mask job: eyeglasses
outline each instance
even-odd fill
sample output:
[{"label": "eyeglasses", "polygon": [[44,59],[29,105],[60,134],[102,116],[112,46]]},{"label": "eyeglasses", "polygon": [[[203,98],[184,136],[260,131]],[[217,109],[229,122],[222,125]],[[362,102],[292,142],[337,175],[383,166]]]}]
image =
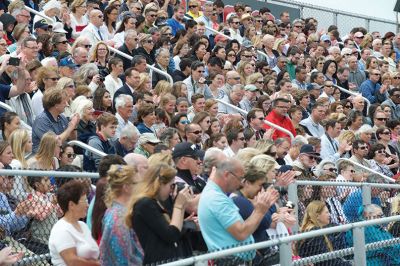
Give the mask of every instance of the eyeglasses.
[{"label": "eyeglasses", "polygon": [[190,121],[188,120],[183,120],[178,123],[186,125],[184,124],[190,124]]},{"label": "eyeglasses", "polygon": [[351,53],[349,54],[344,54],[345,57],[353,55]]},{"label": "eyeglasses", "polygon": [[232,77],[234,78],[230,78],[236,80],[240,80],[240,77]]},{"label": "eyeglasses", "polygon": [[294,25],[295,28],[302,28],[302,25]]},{"label": "eyeglasses", "polygon": [[226,56],[231,57],[235,57],[237,55],[233,54],[229,54]]},{"label": "eyeglasses", "polygon": [[389,135],[392,133],[389,131],[385,131],[380,134]]},{"label": "eyeglasses", "polygon": [[63,44],[67,44],[69,42],[67,40],[63,41],[60,41],[56,43],[61,44],[62,43]]},{"label": "eyeglasses", "polygon": [[[92,45],[90,44],[86,44],[88,45],[81,45],[85,48],[87,48],[87,49],[92,47]],[[100,49],[99,48],[99,50],[100,50]]]},{"label": "eyeglasses", "polygon": [[76,158],[76,154],[74,153],[70,153],[66,154],[67,156],[67,158],[74,158],[75,159]]},{"label": "eyeglasses", "polygon": [[249,58],[253,57],[251,56],[253,55],[244,55],[243,53],[242,57]]},{"label": "eyeglasses", "polygon": [[345,105],[346,110],[347,109],[351,109],[353,107],[350,105]]},{"label": "eyeglasses", "polygon": [[153,43],[153,40],[147,40],[146,43],[151,44]]},{"label": "eyeglasses", "polygon": [[242,182],[243,178],[244,177],[240,177],[236,175],[236,174],[231,171],[228,172],[231,174],[241,182]]},{"label": "eyeglasses", "polygon": [[202,132],[198,130],[197,131],[189,132],[190,133],[198,135]]},{"label": "eyeglasses", "polygon": [[59,79],[59,77],[55,77],[51,78],[47,78],[45,79],[49,79],[53,81],[58,81]]},{"label": "eyeglasses", "polygon": [[380,75],[382,74],[378,73],[371,73],[371,75],[381,76]]},{"label": "eyeglasses", "polygon": [[324,171],[328,171],[334,173],[338,172],[337,171],[337,169],[335,168],[326,168],[328,169],[323,169]]},{"label": "eyeglasses", "polygon": [[332,85],[324,85],[324,87],[331,88],[334,86]]},{"label": "eyeglasses", "polygon": [[400,94],[396,94],[392,95],[392,96],[396,98],[400,98]]},{"label": "eyeglasses", "polygon": [[261,20],[255,20],[256,22],[261,23],[263,21]]},{"label": "eyeglasses", "polygon": [[389,119],[385,118],[376,118],[376,120],[381,121],[386,121]]}]

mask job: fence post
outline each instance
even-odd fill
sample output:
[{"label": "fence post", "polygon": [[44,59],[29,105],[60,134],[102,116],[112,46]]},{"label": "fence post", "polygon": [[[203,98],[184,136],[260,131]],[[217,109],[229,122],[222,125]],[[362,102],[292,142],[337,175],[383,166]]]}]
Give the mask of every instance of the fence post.
[{"label": "fence post", "polygon": [[371,204],[371,186],[368,184],[363,184],[361,188],[362,190],[362,202],[363,206],[368,205],[366,204]]},{"label": "fence post", "polygon": [[297,192],[298,186],[296,182],[289,184],[288,189],[288,199],[295,204],[295,206],[294,213],[296,218],[297,216],[296,222],[292,229],[293,229],[294,232],[298,232],[299,231],[298,216],[298,196]]},{"label": "fence post", "polygon": [[338,19],[338,13],[334,12],[336,13],[333,13],[333,25],[336,25],[337,27]]},{"label": "fence post", "polygon": [[356,227],[354,228],[353,229],[353,236],[354,256],[354,260],[355,264],[353,265],[366,265],[366,251],[365,244],[364,227]]},{"label": "fence post", "polygon": [[293,242],[290,242],[286,243],[281,243],[279,246],[280,260],[279,264],[282,265],[292,265],[292,254],[291,243]]}]

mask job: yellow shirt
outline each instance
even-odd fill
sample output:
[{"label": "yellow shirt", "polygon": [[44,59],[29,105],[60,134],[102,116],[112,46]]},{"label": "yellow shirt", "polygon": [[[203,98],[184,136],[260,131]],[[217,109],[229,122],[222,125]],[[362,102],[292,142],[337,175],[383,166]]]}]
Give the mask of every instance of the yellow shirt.
[{"label": "yellow shirt", "polygon": [[201,16],[203,15],[202,11],[199,11],[198,15],[196,15],[190,11],[189,10],[186,14],[194,19],[196,19]]}]

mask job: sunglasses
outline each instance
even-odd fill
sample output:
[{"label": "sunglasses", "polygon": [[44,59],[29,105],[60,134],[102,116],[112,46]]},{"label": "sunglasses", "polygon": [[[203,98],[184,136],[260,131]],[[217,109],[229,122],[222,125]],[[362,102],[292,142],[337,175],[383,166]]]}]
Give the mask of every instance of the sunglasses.
[{"label": "sunglasses", "polygon": [[384,131],[386,132],[382,132],[381,134],[388,135],[392,134],[390,133],[392,132]]},{"label": "sunglasses", "polygon": [[351,109],[353,107],[349,105],[346,105],[345,108],[347,109]]},{"label": "sunglasses", "polygon": [[239,24],[241,22],[232,22],[232,24]]},{"label": "sunglasses", "polygon": [[153,14],[148,16],[152,17],[157,17],[157,15],[155,14]]},{"label": "sunglasses", "polygon": [[337,169],[335,168],[328,168],[323,170],[331,172],[336,173],[337,171]]},{"label": "sunglasses", "polygon": [[67,156],[67,158],[76,158],[76,154],[74,153],[70,153],[66,154]]},{"label": "sunglasses", "polygon": [[196,5],[191,5],[193,6],[189,6],[189,8],[196,8],[198,6]]},{"label": "sunglasses", "polygon": [[196,131],[190,132],[188,133],[192,133],[198,135],[202,132],[198,130]]},{"label": "sunglasses", "polygon": [[91,48],[93,46],[90,44],[86,45],[81,45],[85,48]]},{"label": "sunglasses", "polygon": [[383,154],[387,153],[384,151],[386,150],[379,150],[377,151],[376,152],[376,153]]},{"label": "sunglasses", "polygon": [[53,81],[58,81],[59,79],[59,77],[54,77],[56,78],[47,78],[45,79],[49,79]]},{"label": "sunglasses", "polygon": [[256,81],[256,83],[260,84],[264,84],[264,81]]},{"label": "sunglasses", "polygon": [[69,42],[67,40],[63,41],[60,41],[56,43],[61,44],[62,43],[63,44],[67,44]]},{"label": "sunglasses", "polygon": [[361,150],[367,150],[369,148],[367,146],[363,146],[358,148]]},{"label": "sunglasses", "polygon": [[400,77],[396,77],[398,76],[394,77],[392,78],[397,80],[398,79],[400,79]]},{"label": "sunglasses", "polygon": [[153,40],[147,40],[146,43],[152,44],[153,42]]},{"label": "sunglasses", "polygon": [[385,118],[376,118],[376,120],[381,121],[386,121],[389,119]]}]

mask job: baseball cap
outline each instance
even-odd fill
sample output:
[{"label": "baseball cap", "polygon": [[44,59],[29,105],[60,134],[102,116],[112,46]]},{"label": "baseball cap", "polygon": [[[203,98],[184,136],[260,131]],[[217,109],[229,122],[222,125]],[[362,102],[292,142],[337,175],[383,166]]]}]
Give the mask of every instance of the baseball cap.
[{"label": "baseball cap", "polygon": [[180,142],[182,143],[178,143],[173,149],[172,154],[173,159],[174,159],[187,156],[200,158],[201,160],[204,156],[204,151],[198,149],[196,145],[188,142]]},{"label": "baseball cap", "polygon": [[328,41],[331,42],[330,37],[327,35],[325,34],[321,36],[320,39],[320,40],[326,42],[324,41]]},{"label": "baseball cap", "polygon": [[69,57],[66,57],[60,60],[59,65],[61,67],[66,67],[64,66],[74,68],[77,66],[73,60],[72,57],[68,56]]},{"label": "baseball cap", "polygon": [[143,144],[150,143],[155,144],[160,143],[160,140],[152,133],[144,133],[139,137],[138,142],[139,144]]},{"label": "baseball cap", "polygon": [[246,85],[244,88],[246,91],[252,91],[253,92],[258,90],[256,86],[251,84]]},{"label": "baseball cap", "polygon": [[45,19],[44,19],[37,21],[34,25],[34,29],[40,28],[42,29],[46,29],[46,30],[50,27],[51,27]]},{"label": "baseball cap", "polygon": [[307,90],[310,91],[314,89],[316,89],[320,90],[321,89],[321,85],[320,87],[317,83],[311,83],[310,85],[309,83],[306,87]]},{"label": "baseball cap", "polygon": [[56,22],[53,24],[53,28],[52,31],[56,33],[66,33],[68,32],[64,30],[64,27],[62,23],[60,22]]},{"label": "baseball cap", "polygon": [[243,40],[242,46],[246,48],[248,48],[253,47],[253,43],[251,41],[247,40],[245,40],[244,42]]},{"label": "baseball cap", "polygon": [[300,152],[300,154],[305,154],[309,155],[320,158],[320,154],[315,151],[313,146],[309,144],[305,144],[301,147]]}]

